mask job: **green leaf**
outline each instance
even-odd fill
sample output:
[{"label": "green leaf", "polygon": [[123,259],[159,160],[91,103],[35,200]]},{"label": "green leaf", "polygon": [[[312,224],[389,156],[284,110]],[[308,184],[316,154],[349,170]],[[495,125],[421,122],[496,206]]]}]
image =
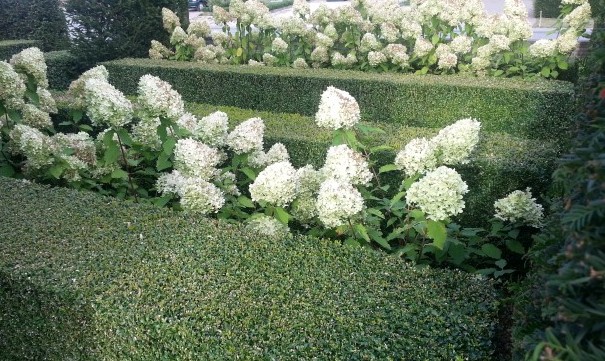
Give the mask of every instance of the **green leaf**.
[{"label": "green leaf", "polygon": [[418,209],[414,209],[409,212],[409,216],[416,220],[421,220],[421,221],[425,219],[425,213]]},{"label": "green leaf", "polygon": [[355,239],[351,238],[347,238],[344,243],[345,245],[349,246],[358,247],[362,245]]},{"label": "green leaf", "polygon": [[78,126],[79,130],[87,132],[92,132],[93,130],[94,129],[90,126],[85,124],[81,124],[79,125]]},{"label": "green leaf", "polygon": [[125,129],[121,128],[118,128],[116,132],[122,144],[125,145],[130,146],[132,143],[132,139],[130,135]]},{"label": "green leaf", "polygon": [[435,45],[439,42],[439,36],[437,33],[435,34],[431,37],[431,42],[434,46]]},{"label": "green leaf", "polygon": [[14,176],[15,172],[14,168],[9,164],[2,164],[4,165],[0,165],[0,176],[9,177],[10,177]]},{"label": "green leaf", "polygon": [[62,173],[63,173],[64,167],[62,164],[54,164],[49,170],[49,172],[54,178],[59,179]]},{"label": "green leaf", "polygon": [[236,55],[237,57],[241,57],[243,53],[243,50],[240,46],[236,51]]},{"label": "green leaf", "polygon": [[77,123],[82,119],[84,114],[83,111],[79,110],[71,110],[70,112],[72,120],[76,123]]},{"label": "green leaf", "polygon": [[393,149],[393,147],[386,145],[381,145],[379,146],[378,146],[370,148],[370,152],[373,153],[381,152],[386,151],[392,151]]},{"label": "green leaf", "polygon": [[496,259],[500,259],[502,254],[501,250],[497,247],[494,245],[490,243],[482,245],[481,249],[485,255],[491,258]]},{"label": "green leaf", "polygon": [[393,171],[398,170],[396,165],[394,164],[388,164],[379,168],[379,174],[380,174]]},{"label": "green leaf", "polygon": [[10,109],[6,111],[10,119],[16,122],[21,121],[22,117],[20,112]]},{"label": "green leaf", "polygon": [[286,225],[288,224],[289,220],[291,217],[291,215],[284,210],[284,209],[280,207],[276,207],[275,210],[275,218],[282,223]]},{"label": "green leaf", "polygon": [[506,241],[506,245],[508,249],[515,253],[521,254],[521,255],[525,254],[525,249],[523,245],[519,241],[512,239],[507,239]]},{"label": "green leaf", "polygon": [[171,155],[175,146],[177,142],[177,141],[175,138],[171,137],[167,137],[166,141],[163,144],[162,149],[163,147],[163,152],[167,155]]},{"label": "green leaf", "polygon": [[249,179],[253,181],[255,180],[257,176],[255,172],[251,168],[247,167],[245,167],[241,169],[242,173],[244,173]]},{"label": "green leaf", "polygon": [[367,213],[371,214],[381,219],[385,219],[384,215],[378,209],[372,208],[368,208],[367,211]]},{"label": "green leaf", "polygon": [[357,233],[366,241],[369,242],[370,240],[367,230],[364,225],[360,224],[355,224],[354,228]]},{"label": "green leaf", "polygon": [[551,69],[548,67],[546,66],[542,68],[541,72],[540,72],[543,77],[549,77],[551,72]]},{"label": "green leaf", "polygon": [[557,64],[558,68],[564,70],[568,69],[569,65],[566,61],[562,60],[560,60]]},{"label": "green leaf", "polygon": [[241,196],[237,198],[238,203],[242,206],[246,208],[255,208],[255,206],[252,200],[245,196]]},{"label": "green leaf", "polygon": [[120,151],[119,146],[112,140],[109,145],[108,144],[103,157],[103,158],[106,164],[109,164],[114,163],[119,159]]},{"label": "green leaf", "polygon": [[407,193],[404,192],[399,192],[391,199],[390,204],[391,208],[396,202],[400,201],[402,197]]},{"label": "green leaf", "polygon": [[164,197],[159,197],[152,199],[152,203],[157,206],[162,207],[166,205],[172,198],[172,196],[162,196]]},{"label": "green leaf", "polygon": [[158,158],[156,164],[156,169],[159,171],[172,167],[172,163],[169,159],[169,157],[164,154],[161,154]]},{"label": "green leaf", "polygon": [[383,238],[381,233],[378,230],[371,228],[367,230],[367,231],[371,239],[382,247],[387,250],[391,250],[392,249],[388,241]]},{"label": "green leaf", "polygon": [[495,262],[495,264],[501,269],[502,269],[507,265],[507,261],[504,259],[500,259]]},{"label": "green leaf", "polygon": [[427,220],[427,234],[429,238],[433,239],[433,243],[438,249],[442,250],[445,244],[447,236],[447,231],[445,225],[441,222],[436,221],[432,220]]},{"label": "green leaf", "polygon": [[111,178],[118,179],[125,179],[128,177],[128,173],[125,171],[121,169],[115,169],[111,174]]}]

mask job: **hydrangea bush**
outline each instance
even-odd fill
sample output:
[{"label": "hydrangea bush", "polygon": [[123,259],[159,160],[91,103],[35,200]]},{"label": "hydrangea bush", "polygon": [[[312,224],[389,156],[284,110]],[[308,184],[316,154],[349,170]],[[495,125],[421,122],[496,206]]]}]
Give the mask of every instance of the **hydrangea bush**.
[{"label": "hydrangea bush", "polygon": [[[340,240],[346,244],[378,247],[417,263],[452,264],[469,270],[498,276],[513,271],[505,268],[507,261],[502,258],[502,246],[522,254],[524,248],[516,239],[516,227],[525,224],[535,227],[541,226],[542,210],[528,192],[517,191],[495,203],[495,217],[490,230],[465,229],[452,222],[465,208],[464,194],[471,191],[454,167],[467,163],[480,138],[480,121],[473,119],[462,119],[441,130],[431,139],[414,139],[398,152],[394,163],[378,166],[374,158],[376,153],[386,150],[385,146],[370,148],[363,144],[363,137],[379,130],[360,123],[360,109],[355,98],[345,91],[330,87],[324,93],[315,118],[318,126],[333,134],[332,146],[328,149],[324,165],[318,170],[309,165],[296,169],[290,162],[288,150],[280,142],[264,151],[264,124],[261,118],[250,118],[229,131],[227,114],[216,112],[200,119],[185,111],[181,96],[167,82],[150,75],[141,76],[136,97],[132,102],[107,81],[107,72],[101,65],[86,72],[71,85],[69,92],[75,111],[72,125],[78,132],[65,134],[54,131],[50,123],[28,121],[12,114],[26,114],[25,107],[30,106],[43,113],[28,94],[36,94],[37,89],[26,85],[6,87],[1,99],[4,120],[2,126],[4,160],[23,171],[26,177],[60,181],[74,187],[91,189],[119,197],[165,205],[200,215],[208,215],[233,221],[245,221],[248,228],[271,237],[297,232]],[[403,180],[396,190],[380,183],[380,174],[398,171]],[[23,82],[26,77],[4,62],[1,79]],[[90,118],[90,125],[81,124],[79,112],[84,112]],[[30,78],[41,80],[46,74],[42,72]]]},{"label": "hydrangea bush", "polygon": [[[569,57],[578,45],[578,37],[582,35],[591,17],[591,8],[587,0],[563,1],[562,8],[557,27],[557,38],[553,40],[542,39],[530,45],[532,29],[523,0],[505,0],[503,15],[487,15],[482,0],[411,0],[409,6],[402,6],[398,0],[353,0],[350,4],[332,10],[323,4],[312,14],[305,0],[294,0],[293,16],[279,19],[272,17],[265,5],[257,0],[235,0],[230,2],[229,11],[215,5],[213,14],[215,23],[222,25],[222,32],[211,33],[209,24],[203,20],[193,20],[186,33],[175,21],[176,16],[167,9],[163,10],[164,26],[171,34],[171,49],[154,40],[148,54],[154,59],[169,59],[224,64],[245,64],[257,66],[285,66],[297,68],[329,68],[384,72],[397,72],[427,74],[471,73],[479,75],[557,78],[560,72],[567,69]],[[228,25],[235,22],[235,33]],[[206,44],[205,39],[212,39],[212,43]]]}]

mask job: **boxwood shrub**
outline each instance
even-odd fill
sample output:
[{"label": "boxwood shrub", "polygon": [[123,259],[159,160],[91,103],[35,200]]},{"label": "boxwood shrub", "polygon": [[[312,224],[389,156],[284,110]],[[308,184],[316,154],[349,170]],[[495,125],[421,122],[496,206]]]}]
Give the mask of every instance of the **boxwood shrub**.
[{"label": "boxwood shrub", "polygon": [[383,74],[323,69],[310,69],[306,70],[264,67],[209,65],[161,60],[139,59],[125,59],[104,63],[109,70],[111,83],[127,94],[134,94],[139,78],[145,74],[153,74],[172,84],[183,96],[184,100],[219,105],[227,105],[250,109],[311,115],[316,112],[321,94],[329,84],[350,92],[359,102],[363,120],[398,124],[408,126],[439,128],[465,117],[477,118],[482,122],[484,130],[505,133],[532,139],[569,140],[567,132],[571,123],[571,108],[573,104],[573,85],[567,82],[555,81],[529,81],[516,79],[482,78],[458,76],[444,76]]},{"label": "boxwood shrub", "polygon": [[18,53],[24,49],[31,47],[41,47],[41,41],[31,40],[4,40],[0,42],[0,61],[8,61],[14,54]]},{"label": "boxwood shrub", "polygon": [[61,51],[56,51],[48,52],[44,54],[47,66],[47,72],[50,88],[57,90],[64,90],[68,88],[71,82],[79,77],[83,70],[79,65],[78,59],[73,54],[67,50],[63,50]]},{"label": "boxwood shrub", "polygon": [[489,360],[492,350],[496,295],[492,283],[478,276],[455,271],[413,267],[396,258],[367,249],[339,245],[330,241],[304,238],[270,239],[247,233],[239,227],[146,205],[129,203],[68,189],[53,189],[17,180],[0,178],[0,231],[3,236],[0,248],[0,352],[6,360],[209,360],[256,359],[298,360],[303,359],[381,360],[392,359],[419,360],[453,360],[457,356],[470,360]]}]

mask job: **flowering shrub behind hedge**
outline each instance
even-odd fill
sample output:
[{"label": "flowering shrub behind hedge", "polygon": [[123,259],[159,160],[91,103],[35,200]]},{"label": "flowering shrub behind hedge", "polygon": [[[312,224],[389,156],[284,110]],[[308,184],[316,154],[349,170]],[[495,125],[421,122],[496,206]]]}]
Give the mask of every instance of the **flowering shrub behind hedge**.
[{"label": "flowering shrub behind hedge", "polygon": [[291,360],[310,359],[351,359],[362,357],[369,359],[452,360],[458,356],[469,360],[488,360],[493,351],[491,340],[495,322],[496,297],[491,282],[477,276],[454,271],[412,267],[397,258],[360,248],[345,247],[331,242],[299,237],[267,238],[235,226],[144,205],[127,203],[86,192],[46,187],[0,177],[0,233],[4,235],[0,247],[0,349],[5,359],[92,360],[106,359],[177,360],[267,359]]},{"label": "flowering shrub behind hedge", "polygon": [[[173,20],[177,17],[167,9],[163,9],[164,27],[171,35],[169,48],[157,41],[152,41],[149,56],[154,59],[192,60],[205,63],[246,64],[257,66],[287,66],[299,69],[311,67],[320,68],[352,69],[375,72],[411,72],[419,74],[469,73],[482,76],[535,77],[556,78],[569,67],[569,56],[577,46],[579,37],[585,30],[591,15],[590,5],[586,0],[564,1],[558,26],[558,37],[554,40],[541,39],[532,44],[528,42],[533,33],[525,6],[522,0],[505,0],[503,14],[487,15],[481,0],[455,0],[446,2],[437,0],[412,0],[409,6],[401,6],[398,0],[383,0],[379,1],[355,0],[345,6],[333,10],[322,4],[313,14],[305,0],[294,0],[293,16],[277,19],[271,16],[267,7],[258,0],[233,0],[228,11],[221,7],[214,7],[214,22],[222,26],[222,32],[211,33],[210,26],[203,20],[194,20],[186,30]],[[207,46],[204,39],[212,37],[213,44]],[[231,22],[235,22],[235,33],[231,29]]]}]

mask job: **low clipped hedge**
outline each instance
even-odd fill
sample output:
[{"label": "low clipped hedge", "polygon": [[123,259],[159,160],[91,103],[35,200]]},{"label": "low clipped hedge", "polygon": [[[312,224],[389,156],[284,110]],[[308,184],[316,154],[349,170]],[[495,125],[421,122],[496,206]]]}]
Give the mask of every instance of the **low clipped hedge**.
[{"label": "low clipped hedge", "polygon": [[[471,190],[465,197],[467,204],[461,220],[466,225],[481,225],[494,215],[493,202],[514,190],[531,187],[533,194],[542,194],[547,192],[550,186],[552,173],[556,166],[556,160],[560,147],[555,143],[515,138],[507,134],[482,132],[481,140],[469,164],[456,167]],[[228,114],[232,126],[251,117],[261,117],[265,122],[267,147],[277,142],[283,143],[288,149],[293,164],[298,167],[309,163],[319,167],[323,165],[326,153],[331,141],[331,133],[316,126],[312,118],[294,114],[276,113],[242,109],[231,107],[188,103],[187,109],[199,117],[205,116],[214,111],[221,110]],[[381,135],[375,135],[369,140],[372,145],[388,144],[397,150],[402,148],[412,139],[418,137],[431,137],[437,133],[439,129],[431,128],[403,127],[392,124],[378,124],[386,133]],[[384,181],[396,188],[401,180],[398,171],[384,174]],[[380,163],[394,162],[395,152],[385,152],[380,154]]]},{"label": "low clipped hedge", "polygon": [[256,359],[298,360],[302,359],[359,360],[363,359],[454,360],[456,355],[469,360],[490,360],[496,298],[492,283],[477,276],[454,271],[412,267],[397,258],[366,249],[343,246],[332,242],[305,238],[267,239],[248,233],[237,227],[189,215],[66,189],[54,189],[0,177],[0,231],[3,236],[0,248],[0,353],[6,360],[209,360]]},{"label": "low clipped hedge", "polygon": [[18,53],[23,50],[30,47],[41,47],[41,41],[31,40],[5,40],[0,42],[0,61],[8,61],[14,54]]},{"label": "low clipped hedge", "polygon": [[364,120],[416,127],[429,127],[440,128],[458,119],[472,117],[480,120],[487,131],[506,133],[525,138],[567,141],[573,102],[573,87],[571,83],[558,81],[530,81],[511,79],[446,76],[383,74],[323,69],[312,69],[304,70],[283,68],[213,65],[146,59],[124,59],[103,63],[109,71],[111,83],[127,94],[134,94],[139,78],[146,74],[156,75],[172,84],[187,101],[221,105],[237,106],[242,108],[309,115],[316,113],[321,95],[329,84],[352,93],[359,103]]},{"label": "low clipped hedge", "polygon": [[73,80],[77,79],[82,72],[78,59],[70,52],[66,50],[49,52],[44,54],[47,66],[47,72],[50,88],[57,90],[63,90],[67,89]]}]

